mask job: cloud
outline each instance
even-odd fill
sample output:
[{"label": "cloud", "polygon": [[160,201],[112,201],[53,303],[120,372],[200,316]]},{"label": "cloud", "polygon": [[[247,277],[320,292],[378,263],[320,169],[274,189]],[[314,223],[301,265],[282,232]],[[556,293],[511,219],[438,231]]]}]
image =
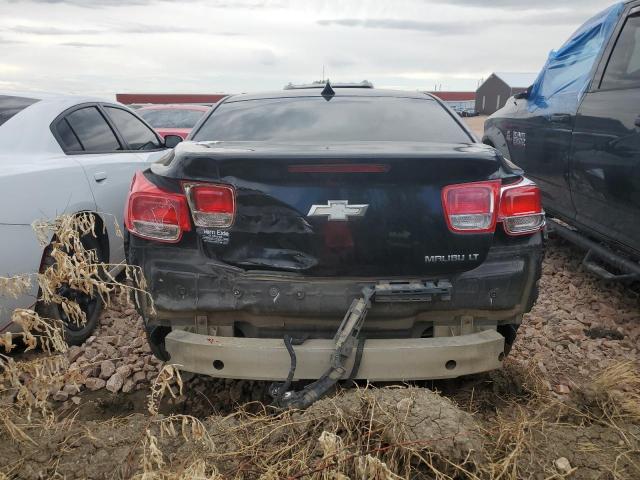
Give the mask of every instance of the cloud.
[{"label": "cloud", "polygon": [[342,68],[355,66],[358,63],[354,59],[346,57],[334,56],[325,59],[327,66],[337,68]]},{"label": "cloud", "polygon": [[145,24],[130,24],[126,25],[116,25],[109,30],[126,34],[197,34],[217,36],[239,36],[243,35],[242,33],[230,31],[218,31],[214,29],[196,28],[176,25],[160,24],[151,25]]},{"label": "cloud", "polygon": [[0,45],[10,45],[23,44],[27,42],[8,38],[0,37]]},{"label": "cloud", "polygon": [[56,4],[66,4],[84,7],[92,8],[108,6],[120,6],[143,5],[153,2],[155,0],[129,0],[125,1],[119,0],[9,0],[9,3],[33,3]]},{"label": "cloud", "polygon": [[[567,9],[563,7],[562,9],[553,9],[542,12],[534,11],[526,11],[508,17],[494,18],[489,21],[450,21],[436,22],[405,19],[386,19],[376,18],[362,19],[350,18],[324,19],[318,20],[317,24],[325,26],[358,27],[372,29],[383,29],[416,31],[441,35],[461,35],[486,30],[500,26],[508,26],[539,25],[552,26],[573,25],[578,26],[588,19],[591,13],[582,10]],[[474,0],[457,0],[456,3],[470,2],[475,4]],[[503,0],[494,0],[499,5]],[[483,8],[488,6],[482,3]]]},{"label": "cloud", "polygon": [[112,44],[87,43],[85,42],[64,42],[57,45],[68,47],[83,48],[112,48],[117,47],[120,45]]},{"label": "cloud", "polygon": [[[147,5],[157,3],[174,3],[174,0],[73,0],[7,0],[11,3],[30,3],[53,4],[64,4],[88,8],[119,7],[128,7],[138,5]],[[287,2],[280,0],[237,0],[233,1],[215,0],[209,0],[205,2],[210,8],[239,9],[284,8]],[[201,0],[184,0],[182,3],[199,2]]]},{"label": "cloud", "polygon": [[19,65],[9,64],[0,63],[0,73],[4,74],[11,73],[19,72],[19,71],[23,70],[23,67]]},{"label": "cloud", "polygon": [[99,30],[87,29],[60,28],[47,26],[35,26],[17,25],[19,26],[9,27],[5,29],[15,33],[37,35],[47,35],[51,36],[60,35],[89,35],[99,33],[101,32]]},{"label": "cloud", "polygon": [[65,27],[25,25],[19,25],[11,27],[5,27],[4,31],[21,34],[44,36],[64,36],[87,35],[95,35],[106,34],[115,32],[125,34],[200,34],[220,36],[238,36],[243,35],[242,33],[226,31],[222,32],[200,28],[186,27],[176,25],[154,24],[156,25],[134,24],[117,24],[119,25],[106,26],[101,29],[77,29]]},{"label": "cloud", "polygon": [[341,19],[326,19],[317,21],[318,25],[327,26],[336,25],[346,27],[359,27],[373,29],[381,29],[404,30],[417,31],[431,33],[451,35],[455,34],[466,33],[470,31],[469,25],[457,22],[434,22],[405,19],[387,19],[375,18],[365,19],[343,18]]},{"label": "cloud", "polygon": [[[435,84],[451,90],[475,89],[480,79],[493,71],[536,71],[543,64],[549,51],[560,46],[577,26],[585,21],[594,10],[606,8],[612,0],[586,0],[588,8],[576,0],[541,0],[543,6],[527,0],[375,0],[345,2],[341,0],[191,0],[185,4],[164,0],[0,0],[0,63],[21,66],[23,70],[2,72],[0,82],[15,82],[20,88],[77,92],[108,96],[117,91],[232,92],[278,89],[290,81],[303,84],[320,77],[324,66],[325,75],[336,81],[357,81],[367,78],[377,86],[387,85],[405,89],[433,89]],[[25,43],[12,46],[8,41]]]},{"label": "cloud", "polygon": [[269,49],[256,49],[248,52],[248,57],[251,62],[256,62],[262,65],[270,67],[276,65],[280,60],[275,52]]},{"label": "cloud", "polygon": [[116,26],[113,30],[124,33],[140,34],[159,33],[165,34],[174,33],[201,33],[203,29],[195,29],[191,27],[184,27],[176,25],[156,25],[134,24],[124,25]]},{"label": "cloud", "polygon": [[[540,10],[548,8],[558,7],[559,3],[558,0],[537,0],[534,2],[511,0],[447,0],[439,3],[445,3],[449,5],[457,5],[467,7],[487,8],[519,10]],[[563,0],[562,6],[568,9],[591,7],[597,7],[602,5],[602,0]]]}]

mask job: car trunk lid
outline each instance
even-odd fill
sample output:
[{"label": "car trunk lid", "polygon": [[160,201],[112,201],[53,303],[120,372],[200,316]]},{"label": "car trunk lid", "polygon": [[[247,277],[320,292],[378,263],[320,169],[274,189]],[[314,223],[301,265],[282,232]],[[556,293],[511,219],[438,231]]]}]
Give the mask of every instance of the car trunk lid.
[{"label": "car trunk lid", "polygon": [[478,144],[454,144],[378,142],[332,145],[304,145],[233,142],[187,142],[177,148],[175,155],[181,159],[155,169],[158,173],[184,181],[218,183],[232,186],[235,191],[236,209],[234,223],[230,229],[197,228],[196,232],[204,250],[211,258],[248,270],[286,271],[321,277],[345,276],[358,277],[420,277],[461,272],[475,268],[484,261],[492,242],[493,232],[475,233],[453,233],[448,226],[443,208],[442,189],[447,185],[499,180],[506,174],[494,150]]}]

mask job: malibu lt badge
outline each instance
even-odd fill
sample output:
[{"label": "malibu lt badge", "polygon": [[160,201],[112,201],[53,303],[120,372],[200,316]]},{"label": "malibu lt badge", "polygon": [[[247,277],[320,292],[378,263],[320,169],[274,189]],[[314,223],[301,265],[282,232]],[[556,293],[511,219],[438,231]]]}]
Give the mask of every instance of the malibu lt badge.
[{"label": "malibu lt badge", "polygon": [[456,262],[473,261],[477,261],[480,255],[476,253],[474,254],[459,254],[441,255],[437,255],[425,256],[425,263],[445,263]]}]

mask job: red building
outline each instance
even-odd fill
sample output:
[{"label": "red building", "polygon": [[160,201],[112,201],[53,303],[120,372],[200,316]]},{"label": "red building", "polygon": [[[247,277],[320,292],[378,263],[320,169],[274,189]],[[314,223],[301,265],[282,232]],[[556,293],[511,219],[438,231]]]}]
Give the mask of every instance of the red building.
[{"label": "red building", "polygon": [[216,103],[223,98],[227,96],[226,94],[149,94],[145,93],[133,94],[120,93],[116,95],[117,101],[126,105],[161,104],[198,104],[211,105]]}]

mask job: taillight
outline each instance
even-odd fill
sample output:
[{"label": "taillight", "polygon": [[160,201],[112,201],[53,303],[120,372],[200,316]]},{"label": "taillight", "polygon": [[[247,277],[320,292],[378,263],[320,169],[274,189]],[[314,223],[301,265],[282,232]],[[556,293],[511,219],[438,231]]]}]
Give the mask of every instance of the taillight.
[{"label": "taillight", "polygon": [[442,191],[442,199],[447,223],[451,231],[458,233],[486,233],[493,232],[497,222],[501,222],[506,233],[510,235],[522,235],[534,233],[540,230],[545,224],[545,215],[542,207],[540,189],[529,179],[524,178],[517,183],[501,186],[500,180],[453,185],[444,187]]},{"label": "taillight", "polygon": [[499,215],[498,221],[502,222],[505,232],[511,235],[520,235],[533,233],[538,231],[545,225],[545,217],[541,202],[541,196],[539,188],[531,181],[525,178],[518,183],[502,187],[501,192]]},{"label": "taillight", "polygon": [[172,243],[178,242],[182,236],[183,232],[191,230],[191,225],[186,197],[181,194],[166,191],[161,189],[146,179],[143,173],[137,172],[134,177],[128,197],[125,212],[125,225],[128,231],[137,236],[148,239]]},{"label": "taillight", "polygon": [[224,185],[218,185],[202,183],[184,183],[183,185],[189,204],[195,225],[201,227],[207,227],[228,228],[233,224],[235,213],[235,194],[232,187]]},{"label": "taillight", "polygon": [[495,181],[479,182],[445,186],[442,191],[442,198],[445,215],[449,229],[456,233],[486,233],[495,231],[498,198],[501,184],[500,179]]}]

